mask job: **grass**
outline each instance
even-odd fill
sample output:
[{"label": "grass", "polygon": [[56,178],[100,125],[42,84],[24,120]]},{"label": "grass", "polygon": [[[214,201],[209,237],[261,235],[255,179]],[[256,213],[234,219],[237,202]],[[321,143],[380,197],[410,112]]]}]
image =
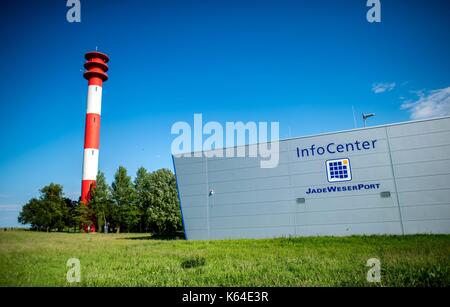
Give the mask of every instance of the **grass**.
[{"label": "grass", "polygon": [[[28,231],[0,231],[0,286],[450,286],[450,235],[378,236],[284,238],[273,239],[206,241],[156,240],[145,234],[91,234],[39,233]],[[381,261],[381,284],[368,283],[365,278],[369,268],[365,266],[368,259],[374,257]],[[80,259],[81,267],[81,282],[69,284],[66,280],[67,260],[73,257]]]}]

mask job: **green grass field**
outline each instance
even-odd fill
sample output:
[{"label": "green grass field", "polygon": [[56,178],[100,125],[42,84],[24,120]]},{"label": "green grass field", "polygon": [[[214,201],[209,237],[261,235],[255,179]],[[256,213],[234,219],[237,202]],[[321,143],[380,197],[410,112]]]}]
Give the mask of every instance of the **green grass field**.
[{"label": "green grass field", "polygon": [[[39,233],[28,231],[5,231],[0,233],[0,286],[7,286],[450,286],[450,235],[378,236],[287,238],[255,240],[198,241],[172,240],[155,240],[144,234],[91,234]],[[382,272],[381,284],[368,283],[365,278],[369,268],[365,266],[368,259],[375,257],[380,260]],[[67,260],[73,257],[81,260],[81,282],[69,284],[66,280]]]}]

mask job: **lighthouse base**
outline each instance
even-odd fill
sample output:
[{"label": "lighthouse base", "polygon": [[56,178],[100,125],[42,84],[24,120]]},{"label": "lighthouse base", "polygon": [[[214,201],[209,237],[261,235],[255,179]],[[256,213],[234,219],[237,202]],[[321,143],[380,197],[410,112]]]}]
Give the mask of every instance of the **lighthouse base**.
[{"label": "lighthouse base", "polygon": [[94,233],[96,232],[96,228],[95,225],[82,225],[82,228],[85,233]]}]

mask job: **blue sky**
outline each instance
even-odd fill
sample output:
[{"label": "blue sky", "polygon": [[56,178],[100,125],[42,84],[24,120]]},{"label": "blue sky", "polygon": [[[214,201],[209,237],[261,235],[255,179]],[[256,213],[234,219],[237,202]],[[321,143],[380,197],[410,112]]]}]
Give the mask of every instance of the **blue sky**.
[{"label": "blue sky", "polygon": [[450,58],[450,4],[446,1],[417,1],[381,0],[382,23],[369,24],[366,19],[366,0],[338,1],[233,1],[107,1],[81,0],[81,23],[67,23],[65,1],[11,1],[1,4],[0,16],[1,72],[0,88],[2,147],[0,154],[0,226],[16,226],[19,209],[30,198],[38,195],[39,188],[51,182],[61,183],[68,197],[78,199],[80,192],[87,82],[82,77],[83,53],[97,47],[111,56],[110,79],[104,86],[100,151],[100,167],[110,182],[118,165],[124,165],[133,176],[140,165],[152,171],[162,167],[172,168],[170,145],[175,136],[170,133],[171,125],[178,120],[192,122],[194,113],[202,113],[205,121],[280,121],[280,137],[303,135],[353,128],[352,105],[358,115],[363,111],[376,113],[369,123],[375,125],[449,114]]}]

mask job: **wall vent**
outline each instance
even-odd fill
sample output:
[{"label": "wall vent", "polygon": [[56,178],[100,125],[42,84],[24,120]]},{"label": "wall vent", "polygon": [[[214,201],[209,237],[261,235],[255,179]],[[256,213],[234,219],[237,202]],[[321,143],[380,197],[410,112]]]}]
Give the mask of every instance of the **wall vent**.
[{"label": "wall vent", "polygon": [[389,191],[382,191],[384,192],[380,192],[380,196],[383,198],[387,198],[391,197],[391,192]]}]

